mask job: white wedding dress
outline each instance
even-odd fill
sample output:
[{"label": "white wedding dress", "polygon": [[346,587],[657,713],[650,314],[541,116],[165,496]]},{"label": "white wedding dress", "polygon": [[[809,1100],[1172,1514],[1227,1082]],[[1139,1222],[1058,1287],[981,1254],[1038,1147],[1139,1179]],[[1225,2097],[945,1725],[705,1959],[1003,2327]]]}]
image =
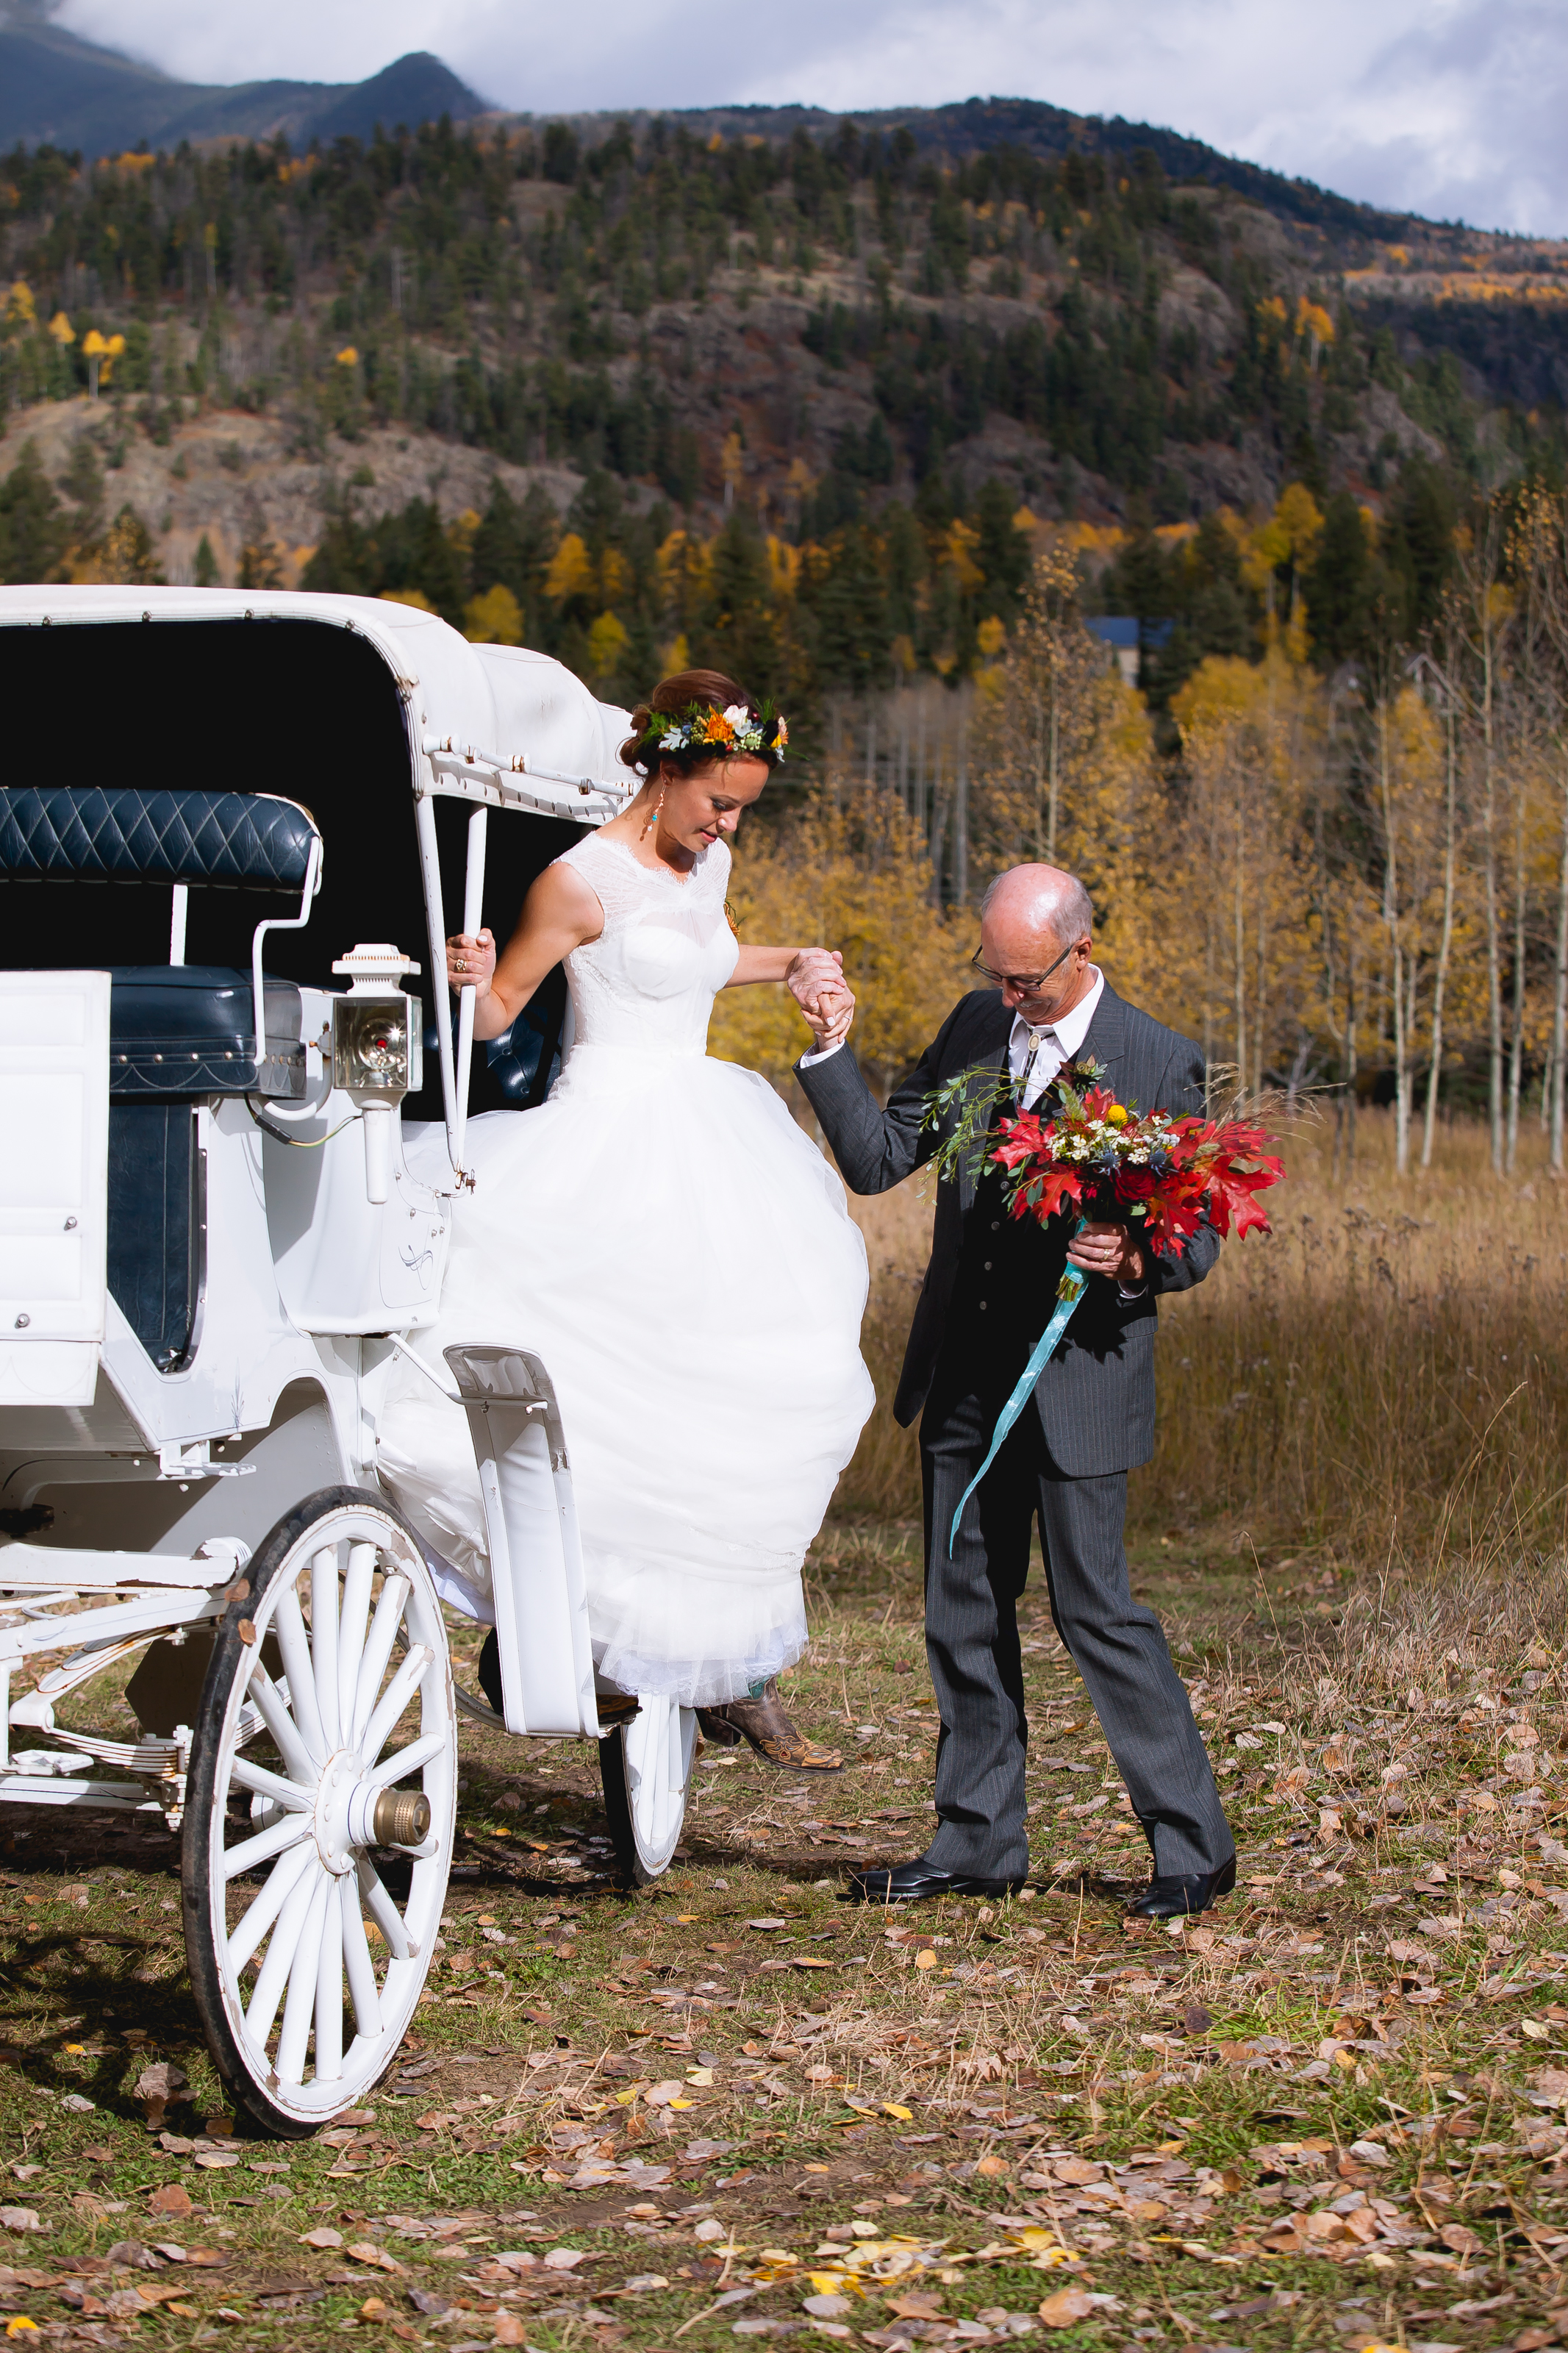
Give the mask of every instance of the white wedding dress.
[{"label": "white wedding dress", "polygon": [[[439,1324],[417,1336],[418,1353],[445,1377],[440,1349],[454,1340],[525,1346],[544,1361],[561,1404],[581,1529],[595,1662],[618,1686],[696,1705],[736,1698],[798,1657],[806,1644],[801,1566],[874,1399],[858,1343],[868,1283],[866,1253],[837,1176],[763,1078],[705,1054],[710,1007],[739,954],[724,910],[731,856],[721,842],[700,856],[687,879],[643,866],[625,844],[590,835],[564,856],[604,906],[603,934],[565,958],[575,1032],[562,1074],[542,1107],[480,1116],[468,1128],[475,1191],[458,1195]],[[413,1367],[399,1365],[379,1419],[381,1475],[415,1523],[463,1575],[447,1597],[491,1616],[478,1478],[465,1419]],[[440,1131],[408,1145],[410,1168],[445,1150]]]}]

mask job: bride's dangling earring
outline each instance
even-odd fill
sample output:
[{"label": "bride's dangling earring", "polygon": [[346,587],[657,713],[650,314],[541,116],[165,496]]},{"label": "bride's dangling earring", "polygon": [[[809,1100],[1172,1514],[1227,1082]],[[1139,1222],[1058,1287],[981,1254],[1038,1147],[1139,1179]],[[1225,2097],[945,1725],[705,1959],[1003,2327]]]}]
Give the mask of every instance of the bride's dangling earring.
[{"label": "bride's dangling earring", "polygon": [[650,816],[646,819],[642,828],[640,839],[646,839],[649,830],[656,830],[665,805],[665,786],[661,786],[659,798]]}]

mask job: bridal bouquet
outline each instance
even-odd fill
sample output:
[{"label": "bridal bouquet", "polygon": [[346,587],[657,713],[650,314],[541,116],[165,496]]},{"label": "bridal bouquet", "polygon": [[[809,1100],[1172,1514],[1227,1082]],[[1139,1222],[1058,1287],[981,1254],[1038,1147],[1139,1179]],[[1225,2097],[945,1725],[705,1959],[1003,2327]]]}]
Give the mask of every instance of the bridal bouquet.
[{"label": "bridal bouquet", "polygon": [[1221,1237],[1269,1228],[1256,1197],[1283,1178],[1283,1164],[1263,1149],[1273,1138],[1244,1120],[1210,1121],[1190,1115],[1174,1118],[1163,1110],[1140,1113],[1095,1082],[1101,1073],[1092,1065],[1074,1074],[1089,1082],[1076,1087],[1068,1078],[1057,1084],[1058,1106],[1047,1118],[1027,1111],[1002,1120],[990,1160],[1007,1174],[1007,1208],[1014,1218],[1032,1215],[1041,1223],[1072,1207],[1081,1219],[1138,1223],[1155,1254],[1179,1253],[1205,1216]]},{"label": "bridal bouquet", "polygon": [[[1154,1254],[1178,1254],[1205,1219],[1221,1236],[1269,1228],[1256,1197],[1283,1178],[1284,1164],[1263,1148],[1274,1139],[1249,1122],[1136,1111],[1100,1085],[1100,1065],[1068,1065],[1053,1083],[1048,1109],[1011,1113],[991,1125],[998,1102],[1012,1099],[1008,1082],[974,1091],[970,1074],[961,1074],[929,1099],[928,1124],[942,1124],[957,1113],[932,1160],[941,1176],[993,1165],[1005,1173],[1007,1212],[1016,1219],[1031,1215],[1043,1225],[1054,1216],[1077,1211],[1078,1229],[1093,1220],[1136,1224]],[[1055,1311],[1002,1412],[984,1462],[961,1500],[950,1535],[950,1556],[964,1505],[989,1468],[1060,1339],[1087,1286],[1087,1275],[1068,1261],[1058,1282]]]}]

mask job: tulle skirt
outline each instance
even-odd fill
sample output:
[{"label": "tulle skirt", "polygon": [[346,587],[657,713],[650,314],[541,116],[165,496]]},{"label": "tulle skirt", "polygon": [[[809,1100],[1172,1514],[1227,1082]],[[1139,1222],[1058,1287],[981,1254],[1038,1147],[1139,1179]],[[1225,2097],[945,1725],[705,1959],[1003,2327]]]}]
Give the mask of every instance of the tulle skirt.
[{"label": "tulle skirt", "polygon": [[[695,1705],[732,1699],[799,1657],[806,1641],[800,1567],[874,1400],[858,1343],[868,1283],[866,1252],[837,1176],[760,1076],[700,1055],[646,1054],[581,1044],[543,1107],[482,1115],[468,1130],[476,1190],[458,1196],[439,1324],[416,1337],[418,1353],[445,1377],[440,1349],[455,1340],[527,1347],[543,1359],[560,1399],[582,1535],[594,1658],[609,1682]],[[447,1596],[490,1618],[483,1515],[466,1419],[412,1366],[394,1370],[378,1419],[380,1472],[403,1508],[461,1574]],[[444,1136],[414,1128],[405,1147],[411,1169],[445,1165]]]}]

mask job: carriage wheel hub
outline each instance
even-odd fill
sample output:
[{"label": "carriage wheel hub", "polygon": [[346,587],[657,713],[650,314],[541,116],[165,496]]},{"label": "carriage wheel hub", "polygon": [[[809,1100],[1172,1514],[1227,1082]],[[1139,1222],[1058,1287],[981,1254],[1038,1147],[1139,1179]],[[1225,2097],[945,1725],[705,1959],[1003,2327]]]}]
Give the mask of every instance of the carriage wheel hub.
[{"label": "carriage wheel hub", "polygon": [[314,1836],[323,1866],[336,1876],[344,1876],[356,1866],[355,1846],[369,1842],[355,1839],[353,1815],[364,1810],[353,1803],[362,1786],[362,1765],[358,1751],[344,1747],[329,1757],[321,1774],[314,1816]]}]

